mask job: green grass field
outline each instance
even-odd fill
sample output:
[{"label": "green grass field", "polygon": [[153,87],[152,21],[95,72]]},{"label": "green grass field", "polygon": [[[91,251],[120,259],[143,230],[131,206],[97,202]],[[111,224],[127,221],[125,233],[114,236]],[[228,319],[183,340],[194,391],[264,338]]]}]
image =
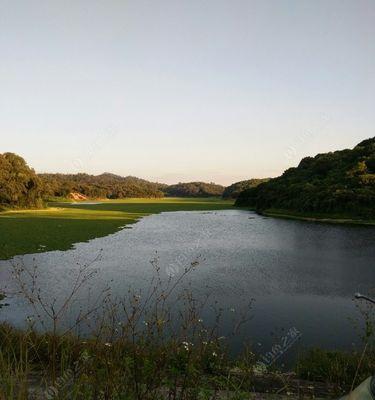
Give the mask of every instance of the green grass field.
[{"label": "green grass field", "polygon": [[148,215],[162,212],[175,211],[197,211],[229,209],[233,207],[233,202],[214,198],[201,199],[193,198],[163,198],[161,199],[133,199],[106,201],[100,204],[90,205],[84,202],[75,204],[61,203],[50,203],[48,208],[40,210],[9,211],[0,213],[0,259],[7,259],[17,255],[34,253],[55,250],[68,250],[73,244],[108,235],[117,231],[126,225],[134,223],[139,219]]}]

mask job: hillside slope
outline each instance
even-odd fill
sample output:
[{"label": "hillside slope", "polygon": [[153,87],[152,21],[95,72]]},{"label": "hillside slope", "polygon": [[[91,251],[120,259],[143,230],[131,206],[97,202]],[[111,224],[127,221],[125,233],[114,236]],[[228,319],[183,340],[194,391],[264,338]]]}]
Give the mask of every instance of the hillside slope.
[{"label": "hillside slope", "polygon": [[222,196],[225,187],[214,183],[196,182],[190,182],[188,183],[180,183],[173,185],[168,186],[165,191],[167,196],[176,197],[217,197]]},{"label": "hillside slope", "polygon": [[297,167],[286,170],[283,175],[257,187],[246,190],[240,194],[236,202],[236,206],[247,206],[262,211],[269,209],[276,209],[302,213],[342,214],[346,216],[364,218],[375,218],[375,138],[371,138],[360,143],[352,149],[320,154],[314,157],[304,158]]},{"label": "hillside slope", "polygon": [[222,194],[223,199],[236,199],[242,191],[255,187],[262,183],[269,181],[269,178],[264,178],[262,179],[251,179],[237,182],[225,188],[223,195]]},{"label": "hillside slope", "polygon": [[167,186],[162,184],[156,183],[130,176],[124,177],[109,173],[105,173],[96,176],[82,173],[77,174],[40,174],[39,176],[44,184],[46,193],[51,196],[66,197],[72,192],[76,192],[90,198],[103,198],[116,199],[137,197],[154,198],[161,197],[165,194],[161,191]]}]

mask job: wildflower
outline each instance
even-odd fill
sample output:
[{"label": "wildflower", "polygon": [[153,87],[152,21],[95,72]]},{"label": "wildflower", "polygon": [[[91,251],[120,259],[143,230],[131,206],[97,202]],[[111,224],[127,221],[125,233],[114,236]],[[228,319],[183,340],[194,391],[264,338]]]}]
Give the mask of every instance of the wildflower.
[{"label": "wildflower", "polygon": [[215,351],[212,353],[213,357],[217,357],[217,353]]},{"label": "wildflower", "polygon": [[189,349],[189,343],[187,342],[182,342],[182,345],[187,352]]},{"label": "wildflower", "polygon": [[105,346],[110,347],[112,346],[112,344],[107,342],[107,343],[104,344]]}]

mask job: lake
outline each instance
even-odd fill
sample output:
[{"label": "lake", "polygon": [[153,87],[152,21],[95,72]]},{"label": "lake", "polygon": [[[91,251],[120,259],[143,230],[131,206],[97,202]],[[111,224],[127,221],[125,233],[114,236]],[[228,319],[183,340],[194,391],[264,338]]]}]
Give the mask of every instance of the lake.
[{"label": "lake", "polygon": [[[258,354],[267,353],[292,328],[302,335],[278,362],[288,362],[304,347],[318,346],[333,349],[349,349],[360,345],[359,334],[364,319],[353,298],[354,292],[375,293],[375,229],[371,227],[343,226],[267,218],[248,211],[227,210],[207,212],[170,212],[148,216],[129,228],[106,237],[75,245],[74,249],[64,252],[56,251],[17,257],[10,262],[22,264],[27,268],[38,265],[38,282],[46,299],[61,301],[71,288],[80,265],[87,263],[98,270],[91,282],[90,296],[108,285],[114,295],[125,295],[129,289],[146,289],[154,272],[150,261],[157,257],[162,279],[167,280],[171,275],[175,280],[191,262],[198,260],[199,264],[182,285],[190,287],[198,299],[210,293],[210,302],[216,301],[223,309],[222,334],[229,332],[232,317],[247,313],[252,317],[230,341],[233,351],[238,350],[244,341],[250,342]],[[32,313],[22,299],[15,295],[6,299],[10,306],[0,310],[0,318],[20,327],[25,326],[25,318]],[[9,261],[0,261],[0,283],[9,290],[14,289]],[[215,316],[208,306],[201,316],[209,321]],[[89,297],[89,291],[84,289],[80,296],[81,306]],[[75,315],[73,308],[66,322]],[[249,309],[251,298],[255,299]]]}]

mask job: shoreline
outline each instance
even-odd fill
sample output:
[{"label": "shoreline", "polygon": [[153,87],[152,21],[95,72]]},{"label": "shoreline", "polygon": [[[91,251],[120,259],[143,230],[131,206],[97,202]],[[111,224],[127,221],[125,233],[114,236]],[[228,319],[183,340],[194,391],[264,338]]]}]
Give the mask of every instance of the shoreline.
[{"label": "shoreline", "polygon": [[373,227],[375,226],[375,220],[367,220],[355,219],[347,217],[332,217],[326,216],[302,215],[294,214],[285,210],[270,209],[260,212],[256,212],[260,215],[277,218],[303,221],[312,222],[333,224],[340,225],[368,226]]},{"label": "shoreline", "polygon": [[211,211],[229,209],[233,209],[233,203],[216,198],[173,198],[153,199],[134,198],[114,201],[110,201],[92,205],[82,202],[76,204],[62,203],[50,203],[48,208],[34,209],[16,209],[0,212],[0,232],[4,233],[0,238],[0,259],[4,260],[12,258],[17,255],[31,254],[49,251],[59,250],[63,251],[71,249],[74,244],[85,242],[97,238],[107,236],[135,223],[141,218],[148,215],[174,211]]}]

